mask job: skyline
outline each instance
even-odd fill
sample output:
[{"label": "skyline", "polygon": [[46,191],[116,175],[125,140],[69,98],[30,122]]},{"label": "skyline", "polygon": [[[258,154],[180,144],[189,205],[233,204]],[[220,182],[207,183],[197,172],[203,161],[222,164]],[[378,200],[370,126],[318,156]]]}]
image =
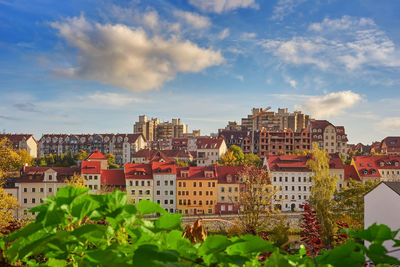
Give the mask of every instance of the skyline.
[{"label": "skyline", "polygon": [[201,129],[203,135],[224,128],[228,121],[239,121],[250,113],[251,108],[271,106],[273,111],[286,106],[290,111],[299,110],[318,119],[327,119],[334,125],[344,125],[350,143],[380,141],[386,136],[399,135],[400,127],[399,103],[400,39],[400,3],[396,1],[383,1],[378,5],[373,1],[353,1],[333,0],[322,3],[312,0],[292,0],[262,1],[253,0],[217,1],[123,1],[72,1],[60,4],[48,1],[33,1],[29,2],[0,0],[0,126],[1,131],[20,133],[30,132],[39,137],[43,133],[131,133],[138,116],[143,114],[165,120],[178,117],[192,129]]}]

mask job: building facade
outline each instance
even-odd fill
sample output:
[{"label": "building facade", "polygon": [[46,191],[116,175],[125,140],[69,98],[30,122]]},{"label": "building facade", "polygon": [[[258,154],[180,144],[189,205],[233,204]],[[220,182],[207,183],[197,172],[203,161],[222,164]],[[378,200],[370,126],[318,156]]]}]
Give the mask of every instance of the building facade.
[{"label": "building facade", "polygon": [[223,154],[227,151],[227,147],[224,139],[220,138],[198,138],[197,141],[197,159],[196,157],[197,166],[207,166],[211,165],[216,164]]},{"label": "building facade", "polygon": [[366,182],[367,180],[378,181],[400,181],[400,156],[396,155],[369,155],[367,156],[356,156],[352,157],[351,164],[356,170],[358,175],[363,182]]},{"label": "building facade", "polygon": [[347,143],[348,141],[347,136],[345,130],[343,126],[335,126],[329,122],[325,120],[311,120],[311,126],[312,142],[316,142],[321,150],[325,150],[329,153],[339,153],[342,155],[346,155],[348,151]]},{"label": "building facade", "polygon": [[44,134],[39,141],[40,156],[52,154],[56,154],[71,153],[76,154],[83,150],[89,154],[97,150],[104,154],[112,153],[115,157],[115,163],[119,164],[123,164],[132,162],[132,155],[139,150],[145,148],[146,144],[146,141],[142,134],[103,134],[81,135]]},{"label": "building facade", "polygon": [[0,134],[0,140],[4,138],[6,138],[12,143],[14,151],[15,150],[26,150],[32,158],[36,158],[38,155],[38,143],[34,137],[30,134]]},{"label": "building facade", "polygon": [[154,202],[159,204],[167,211],[171,213],[175,213],[177,208],[176,201],[176,191],[177,187],[176,185],[177,173],[175,164],[171,163],[159,162],[152,162],[151,165],[153,176],[153,184],[154,182],[153,190]]}]

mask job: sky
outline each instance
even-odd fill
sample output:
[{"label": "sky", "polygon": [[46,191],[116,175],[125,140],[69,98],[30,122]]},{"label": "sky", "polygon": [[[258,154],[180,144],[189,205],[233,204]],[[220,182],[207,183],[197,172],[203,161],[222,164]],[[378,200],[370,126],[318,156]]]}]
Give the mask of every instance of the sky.
[{"label": "sky", "polygon": [[38,0],[0,0],[0,130],[11,133],[33,133],[38,140],[45,133],[131,133],[139,115],[145,114],[166,121],[179,117],[191,130],[200,128],[203,134],[215,133],[230,121],[238,121],[249,114],[253,107],[287,108],[291,111],[300,110],[316,119],[325,119],[338,126],[344,125],[350,143],[379,141],[387,136],[400,135],[400,15],[400,0],[214,0],[138,1],[78,0],[62,1]]}]

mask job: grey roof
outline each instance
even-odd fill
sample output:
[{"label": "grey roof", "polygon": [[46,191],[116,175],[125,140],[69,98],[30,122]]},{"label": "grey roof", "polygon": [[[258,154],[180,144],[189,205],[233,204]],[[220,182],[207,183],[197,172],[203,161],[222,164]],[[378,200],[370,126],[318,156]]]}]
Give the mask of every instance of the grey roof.
[{"label": "grey roof", "polygon": [[385,184],[399,195],[400,195],[400,182],[382,182]]}]

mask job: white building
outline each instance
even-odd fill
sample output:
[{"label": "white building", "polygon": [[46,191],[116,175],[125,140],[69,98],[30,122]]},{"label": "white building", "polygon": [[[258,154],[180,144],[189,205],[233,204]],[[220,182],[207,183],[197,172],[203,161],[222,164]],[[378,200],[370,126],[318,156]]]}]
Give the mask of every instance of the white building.
[{"label": "white building", "polygon": [[154,201],[162,206],[167,212],[174,213],[176,210],[176,165],[172,163],[158,162],[151,162],[153,177],[153,195]]},{"label": "white building", "polygon": [[207,166],[211,165],[216,164],[223,154],[227,151],[227,147],[224,139],[220,138],[198,138],[197,141],[197,166]]},{"label": "white building", "polygon": [[[382,182],[372,190],[364,195],[364,227],[366,228],[370,226],[375,223],[380,224],[384,224],[390,227],[392,231],[400,229],[400,182]],[[393,250],[392,245],[393,245],[393,241],[388,241],[384,243],[384,245],[388,251]],[[400,251],[389,254],[389,255],[400,259]],[[396,237],[399,238],[399,235]]]}]

